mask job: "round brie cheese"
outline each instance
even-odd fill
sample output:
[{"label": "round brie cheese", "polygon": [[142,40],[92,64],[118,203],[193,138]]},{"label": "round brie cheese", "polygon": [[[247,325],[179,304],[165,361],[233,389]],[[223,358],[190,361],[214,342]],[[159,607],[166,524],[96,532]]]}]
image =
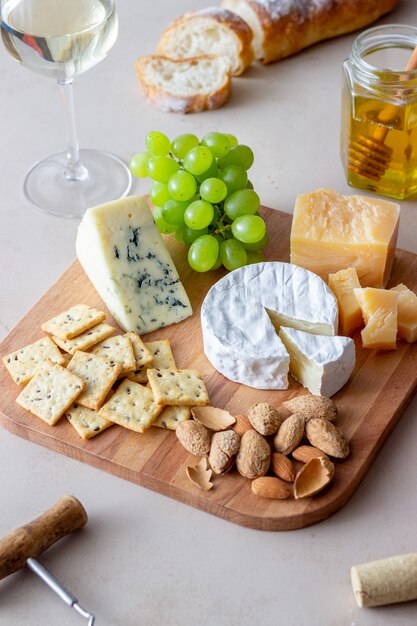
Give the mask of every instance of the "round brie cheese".
[{"label": "round brie cheese", "polygon": [[336,335],[338,323],[338,307],[335,297],[324,281],[314,273],[292,264],[277,262],[266,262],[242,267],[228,274],[211,288],[202,305],[201,320],[205,355],[216,369],[230,380],[260,389],[284,389],[288,388],[289,355],[277,332],[282,325],[319,335]]}]

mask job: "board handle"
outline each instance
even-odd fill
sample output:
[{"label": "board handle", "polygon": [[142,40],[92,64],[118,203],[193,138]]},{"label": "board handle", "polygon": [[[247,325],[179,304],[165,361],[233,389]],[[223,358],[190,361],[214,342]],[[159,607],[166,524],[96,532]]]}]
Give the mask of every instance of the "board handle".
[{"label": "board handle", "polygon": [[65,496],[43,514],[32,521],[10,532],[0,540],[0,580],[24,567],[29,557],[36,558],[58,541],[72,532],[83,527],[87,522],[87,514],[81,503],[74,496]]}]

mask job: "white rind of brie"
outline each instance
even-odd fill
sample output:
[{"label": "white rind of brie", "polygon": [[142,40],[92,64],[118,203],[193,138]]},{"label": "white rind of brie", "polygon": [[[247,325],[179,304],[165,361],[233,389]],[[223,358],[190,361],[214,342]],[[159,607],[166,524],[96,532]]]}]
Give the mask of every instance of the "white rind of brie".
[{"label": "white rind of brie", "polygon": [[320,336],[289,328],[281,327],[279,335],[287,349],[290,356],[290,371],[293,377],[297,380],[313,394],[330,397],[336,393],[348,382],[355,365],[355,347],[354,342],[351,338],[340,336]]},{"label": "white rind of brie", "polygon": [[215,368],[230,380],[260,389],[286,389],[288,385],[288,375],[290,359],[288,352],[277,333],[282,324],[313,333],[324,335],[335,335],[338,324],[338,309],[336,299],[324,281],[312,272],[291,264],[279,262],[267,262],[242,267],[230,273],[215,284],[208,293],[202,305],[201,319],[205,354]]}]

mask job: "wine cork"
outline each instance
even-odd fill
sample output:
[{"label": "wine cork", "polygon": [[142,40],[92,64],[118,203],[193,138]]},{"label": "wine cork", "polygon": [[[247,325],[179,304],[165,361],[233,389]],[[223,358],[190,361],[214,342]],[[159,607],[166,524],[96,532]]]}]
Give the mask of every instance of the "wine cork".
[{"label": "wine cork", "polygon": [[351,568],[351,578],[354,594],[359,607],[367,607],[378,606],[401,602],[409,601],[417,599],[417,554],[407,554],[358,565]]}]

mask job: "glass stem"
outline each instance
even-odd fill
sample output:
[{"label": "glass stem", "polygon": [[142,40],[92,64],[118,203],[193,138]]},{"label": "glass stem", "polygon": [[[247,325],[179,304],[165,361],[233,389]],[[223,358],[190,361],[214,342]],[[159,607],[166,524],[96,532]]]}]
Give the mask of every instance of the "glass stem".
[{"label": "glass stem", "polygon": [[67,144],[67,167],[64,173],[66,179],[70,181],[85,181],[88,177],[88,171],[81,162],[80,158],[78,141],[75,120],[73,90],[73,78],[64,80],[58,80],[60,94],[64,109],[66,126]]}]

